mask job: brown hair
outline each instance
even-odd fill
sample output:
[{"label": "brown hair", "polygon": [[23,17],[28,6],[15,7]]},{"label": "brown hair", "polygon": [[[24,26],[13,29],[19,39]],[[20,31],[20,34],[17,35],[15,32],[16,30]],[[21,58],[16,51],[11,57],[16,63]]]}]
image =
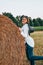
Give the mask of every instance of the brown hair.
[{"label": "brown hair", "polygon": [[21,18],[21,22],[23,18],[26,18],[27,19],[27,23],[29,23],[29,19],[28,16],[26,16],[22,15]]}]

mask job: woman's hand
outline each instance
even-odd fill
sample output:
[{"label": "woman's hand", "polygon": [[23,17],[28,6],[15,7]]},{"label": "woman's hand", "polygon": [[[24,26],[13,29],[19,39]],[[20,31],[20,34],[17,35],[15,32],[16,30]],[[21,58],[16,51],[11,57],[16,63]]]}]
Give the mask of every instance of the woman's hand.
[{"label": "woman's hand", "polygon": [[19,26],[19,30],[22,31],[22,30]]}]

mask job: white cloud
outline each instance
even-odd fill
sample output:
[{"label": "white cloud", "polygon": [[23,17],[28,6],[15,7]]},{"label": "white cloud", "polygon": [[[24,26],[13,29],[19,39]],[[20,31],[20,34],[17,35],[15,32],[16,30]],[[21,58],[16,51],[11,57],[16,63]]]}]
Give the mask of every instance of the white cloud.
[{"label": "white cloud", "polygon": [[43,0],[0,0],[0,13],[7,11],[5,12],[11,12],[14,16],[19,15],[23,15],[24,14],[32,17],[32,18],[40,16],[42,19],[43,17]]}]

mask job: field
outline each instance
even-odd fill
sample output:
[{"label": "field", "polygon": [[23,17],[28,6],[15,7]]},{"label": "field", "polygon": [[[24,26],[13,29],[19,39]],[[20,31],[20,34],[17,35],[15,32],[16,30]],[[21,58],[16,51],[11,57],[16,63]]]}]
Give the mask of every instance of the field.
[{"label": "field", "polygon": [[[37,31],[39,32],[35,31],[37,32],[31,33],[32,38],[33,37],[35,44],[34,50],[34,54],[40,56],[40,55],[43,56],[43,31]],[[39,60],[41,61],[35,61],[35,65],[43,65],[43,60]],[[30,65],[28,63],[28,60],[26,61],[27,63],[26,65]]]},{"label": "field", "polygon": [[36,26],[38,27],[34,27],[35,31],[43,31],[43,26]]}]

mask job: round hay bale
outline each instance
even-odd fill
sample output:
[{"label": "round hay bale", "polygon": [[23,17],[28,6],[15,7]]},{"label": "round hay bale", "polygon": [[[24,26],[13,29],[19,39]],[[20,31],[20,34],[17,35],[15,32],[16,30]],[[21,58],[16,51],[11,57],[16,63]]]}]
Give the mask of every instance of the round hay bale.
[{"label": "round hay bale", "polygon": [[12,20],[7,17],[3,15],[0,15],[0,65],[23,65],[23,59],[25,54],[25,50],[24,39],[20,33],[18,28],[12,21]]}]

